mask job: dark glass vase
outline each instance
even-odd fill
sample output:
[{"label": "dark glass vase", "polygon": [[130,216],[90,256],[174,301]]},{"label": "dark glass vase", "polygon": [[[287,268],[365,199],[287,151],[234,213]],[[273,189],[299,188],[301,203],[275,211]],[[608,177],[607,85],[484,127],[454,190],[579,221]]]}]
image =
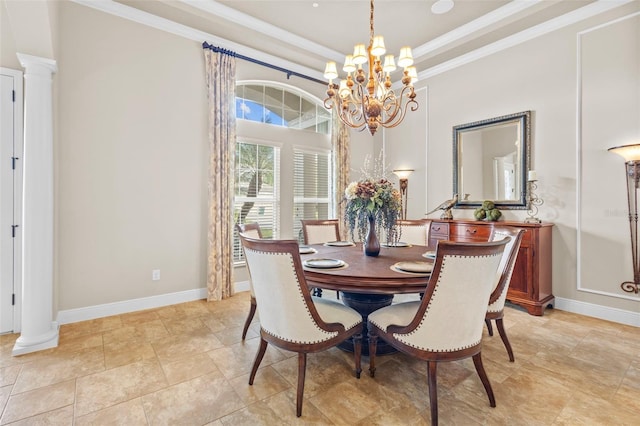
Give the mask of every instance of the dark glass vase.
[{"label": "dark glass vase", "polygon": [[368,233],[367,234],[363,246],[365,255],[375,257],[379,255],[380,251],[380,244],[376,233],[375,224],[375,217],[371,214],[368,219],[369,223]]}]

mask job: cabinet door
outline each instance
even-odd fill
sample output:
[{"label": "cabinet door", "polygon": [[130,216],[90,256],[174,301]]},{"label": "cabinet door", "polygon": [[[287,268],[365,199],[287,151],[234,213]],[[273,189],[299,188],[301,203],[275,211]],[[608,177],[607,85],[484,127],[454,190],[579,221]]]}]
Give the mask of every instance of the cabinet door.
[{"label": "cabinet door", "polygon": [[531,287],[530,282],[533,273],[531,260],[532,258],[532,250],[530,246],[521,245],[514,268],[508,291],[508,298],[524,298],[529,299],[531,296]]}]

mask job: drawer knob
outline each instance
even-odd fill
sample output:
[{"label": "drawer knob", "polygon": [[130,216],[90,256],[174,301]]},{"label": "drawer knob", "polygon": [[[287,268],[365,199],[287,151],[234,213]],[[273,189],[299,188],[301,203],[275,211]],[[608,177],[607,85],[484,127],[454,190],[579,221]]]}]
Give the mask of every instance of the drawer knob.
[{"label": "drawer knob", "polygon": [[467,229],[466,232],[469,233],[475,234],[477,231],[477,229],[473,228],[475,229]]}]

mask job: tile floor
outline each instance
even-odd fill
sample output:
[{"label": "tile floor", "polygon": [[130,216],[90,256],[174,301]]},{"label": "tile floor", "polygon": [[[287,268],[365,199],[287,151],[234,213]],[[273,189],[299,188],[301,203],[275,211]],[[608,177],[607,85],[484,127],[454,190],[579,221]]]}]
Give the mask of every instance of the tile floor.
[{"label": "tile floor", "polygon": [[[11,351],[17,335],[0,335],[0,425],[274,425],[297,424],[344,425],[410,425],[430,424],[425,364],[400,354],[379,357],[375,380],[367,375],[368,359],[363,357],[363,375],[359,381],[352,375],[353,357],[337,349],[309,355],[302,418],[295,418],[295,391],[297,360],[295,354],[269,347],[253,386],[248,386],[248,376],[259,341],[257,320],[253,323],[245,343],[239,338],[250,301],[246,292],[221,302],[199,301],[61,326],[59,348],[12,358]],[[438,368],[440,424],[475,425],[640,425],[640,329],[551,309],[542,317],[531,316],[517,308],[507,308],[505,323],[517,359],[511,364],[498,336],[485,336],[483,359],[496,396],[497,408],[491,408],[470,360],[445,363]]]}]

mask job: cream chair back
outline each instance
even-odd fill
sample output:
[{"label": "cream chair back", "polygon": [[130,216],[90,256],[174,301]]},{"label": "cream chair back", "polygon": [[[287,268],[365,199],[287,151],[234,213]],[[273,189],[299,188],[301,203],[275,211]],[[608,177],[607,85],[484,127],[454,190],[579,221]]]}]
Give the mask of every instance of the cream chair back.
[{"label": "cream chair back", "polygon": [[400,229],[400,241],[413,245],[418,245],[429,246],[429,233],[431,224],[431,220],[425,219],[419,219],[417,220],[399,220],[396,222]]},{"label": "cream chair back", "polygon": [[503,253],[504,243],[457,243],[446,241],[438,245],[434,270],[417,317],[422,310],[423,315],[415,329],[408,333],[393,335],[397,340],[409,346],[431,352],[446,352],[480,345],[488,300],[495,283],[495,275]]},{"label": "cream chair back", "polygon": [[327,242],[336,241],[340,240],[339,223],[337,219],[331,219],[327,220],[303,220],[301,221],[303,229],[304,240],[305,244],[319,244]]},{"label": "cream chair back", "polygon": [[251,274],[253,287],[257,302],[261,328],[270,335],[286,341],[307,344],[327,340],[338,335],[338,331],[330,332],[321,328],[315,320],[318,316],[316,309],[311,301],[311,297],[303,274],[299,273],[302,269],[299,254],[298,242],[294,241],[260,240],[262,243],[259,249],[250,248],[245,244],[244,250],[247,264]]},{"label": "cream chair back", "polygon": [[495,226],[490,241],[498,241],[509,237],[509,241],[506,246],[499,265],[495,282],[488,309],[488,312],[497,312],[503,310],[505,304],[510,282],[514,269],[521,242],[525,231],[523,229],[503,226]]}]

